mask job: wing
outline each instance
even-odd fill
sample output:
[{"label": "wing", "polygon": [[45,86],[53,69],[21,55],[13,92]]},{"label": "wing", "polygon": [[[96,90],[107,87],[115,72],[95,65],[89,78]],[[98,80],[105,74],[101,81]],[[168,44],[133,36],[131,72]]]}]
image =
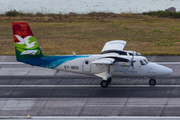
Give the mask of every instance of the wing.
[{"label": "wing", "polygon": [[128,61],[129,63],[129,59],[124,58],[120,57],[116,57],[111,56],[107,57],[106,57],[95,60],[92,62],[90,63],[93,64],[114,64],[116,62],[123,62],[121,63],[125,62],[127,63]]},{"label": "wing", "polygon": [[115,40],[113,41],[107,42],[104,46],[101,52],[101,53],[105,51],[114,50],[119,50],[117,51],[123,50],[126,45],[126,41],[120,40]]},{"label": "wing", "polygon": [[116,59],[110,58],[100,58],[102,59],[98,59],[92,62],[91,64],[113,64],[115,60]]}]

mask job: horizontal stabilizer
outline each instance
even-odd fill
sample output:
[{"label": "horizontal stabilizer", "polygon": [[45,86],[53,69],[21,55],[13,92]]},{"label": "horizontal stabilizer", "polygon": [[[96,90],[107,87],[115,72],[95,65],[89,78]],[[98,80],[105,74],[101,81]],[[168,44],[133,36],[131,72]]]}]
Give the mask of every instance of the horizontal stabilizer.
[{"label": "horizontal stabilizer", "polygon": [[23,51],[20,55],[35,55],[37,52],[37,50],[25,50],[27,51]]},{"label": "horizontal stabilizer", "polygon": [[112,58],[101,58],[103,59],[99,59],[92,62],[92,64],[114,64],[112,63],[116,60]]}]

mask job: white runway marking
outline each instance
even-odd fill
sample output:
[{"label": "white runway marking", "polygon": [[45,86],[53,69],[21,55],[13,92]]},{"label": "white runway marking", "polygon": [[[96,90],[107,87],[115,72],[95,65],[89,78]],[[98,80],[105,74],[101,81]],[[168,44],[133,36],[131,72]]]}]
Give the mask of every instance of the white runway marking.
[{"label": "white runway marking", "polygon": [[0,64],[24,64],[26,63],[18,62],[0,62]]},{"label": "white runway marking", "polygon": [[148,117],[150,116],[129,116],[131,117],[127,116],[30,116],[29,118],[26,116],[1,116],[0,118],[5,119],[12,119],[14,118],[23,120],[28,119],[42,120],[46,119],[49,120],[53,120],[51,119],[56,120],[54,119],[63,120],[179,120],[180,118],[180,117],[171,116],[173,117],[168,116],[166,117],[152,116]]},{"label": "white runway marking", "polygon": [[49,116],[45,117],[41,116],[35,116],[31,118],[34,119],[56,119],[71,120],[173,120],[171,119],[175,120],[179,120],[180,118],[180,117],[173,117],[175,116],[169,117],[170,116],[166,117],[162,117],[150,116],[152,117],[146,116],[131,116],[133,117],[129,116],[131,117],[127,116],[84,116],[86,117],[80,116],[81,117],[77,116],[69,117],[61,116],[63,117],[55,116]]},{"label": "white runway marking", "polygon": [[[7,87],[11,88],[12,87],[22,88],[31,87],[44,88],[48,87],[49,88],[56,88],[54,87],[59,88],[69,88],[67,87],[72,88],[82,88],[80,87],[85,88],[89,88],[93,87],[91,88],[97,87],[95,88],[100,88],[100,85],[0,85],[0,87],[4,88]],[[180,87],[180,85],[157,85],[153,86],[147,85],[109,85],[109,87]]]}]

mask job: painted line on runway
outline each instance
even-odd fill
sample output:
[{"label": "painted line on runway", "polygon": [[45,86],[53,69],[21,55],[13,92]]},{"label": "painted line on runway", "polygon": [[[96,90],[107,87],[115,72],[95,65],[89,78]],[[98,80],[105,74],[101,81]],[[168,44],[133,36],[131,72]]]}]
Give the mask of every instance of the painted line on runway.
[{"label": "painted line on runway", "polygon": [[21,119],[32,119],[41,120],[48,119],[48,120],[52,119],[67,120],[73,120],[71,119],[75,120],[73,119],[78,120],[104,120],[104,119],[111,120],[173,120],[171,119],[175,120],[179,120],[180,118],[179,116],[29,116],[31,117],[23,116],[1,116],[0,119],[14,119],[12,118]]},{"label": "painted line on runway", "polygon": [[[79,87],[85,88],[89,88],[87,87],[91,88],[92,86],[92,88],[96,87],[98,88],[101,86],[99,85],[0,85],[0,88],[9,88],[13,87],[22,88],[30,87],[45,88],[81,88]],[[153,86],[147,85],[109,85],[109,87],[180,87],[180,85],[157,85]]]},{"label": "painted line on runway", "polygon": [[24,64],[26,63],[18,62],[0,62],[0,64]]},{"label": "painted line on runway", "polygon": [[[149,119],[147,120],[153,120],[151,119],[155,120],[159,119],[163,120],[162,119],[168,120],[175,119],[179,119],[180,117],[178,116],[29,116],[30,119],[38,119],[36,120],[41,119],[69,119],[67,120],[72,119],[79,119],[77,120],[81,119],[79,120],[84,119],[82,120],[87,119],[94,119],[92,120],[97,119],[123,119],[127,120],[130,119],[134,120],[138,119],[137,120],[141,119],[145,120]],[[11,119],[15,118],[24,119],[28,119],[28,117],[26,116],[0,116],[0,119],[8,119],[12,118]]]},{"label": "painted line on runway", "polygon": [[73,119],[78,120],[179,120],[180,118],[180,117],[173,116],[171,117],[162,117],[156,116],[158,117],[154,116],[129,116],[131,117],[127,116],[66,116],[68,117],[64,116],[35,116],[31,118],[34,119],[38,120],[45,119],[53,119],[68,120],[75,120]]},{"label": "painted line on runway", "polygon": [[133,117],[129,116],[131,117],[127,116],[84,116],[86,117],[82,116],[74,116],[70,117],[72,116],[66,116],[68,117],[62,116],[63,117],[59,116],[47,116],[43,117],[39,116],[31,117],[34,119],[58,119],[69,120],[73,119],[84,120],[88,120],[86,119],[91,120],[105,120],[103,119],[112,120],[165,120],[163,119],[168,120],[173,120],[171,119],[176,120],[178,120],[180,117],[173,116],[171,117],[162,117],[156,116],[158,117],[154,116],[131,116]]}]

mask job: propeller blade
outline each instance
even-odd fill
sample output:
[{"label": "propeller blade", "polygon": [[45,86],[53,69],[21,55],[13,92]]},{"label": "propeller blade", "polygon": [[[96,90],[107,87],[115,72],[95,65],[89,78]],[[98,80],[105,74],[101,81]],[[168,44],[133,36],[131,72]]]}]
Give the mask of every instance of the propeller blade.
[{"label": "propeller blade", "polygon": [[136,62],[136,60],[134,58],[134,51],[133,49],[133,53],[131,61],[132,71],[134,68],[134,62]]},{"label": "propeller blade", "polygon": [[138,55],[139,46],[138,44],[136,55]]}]

